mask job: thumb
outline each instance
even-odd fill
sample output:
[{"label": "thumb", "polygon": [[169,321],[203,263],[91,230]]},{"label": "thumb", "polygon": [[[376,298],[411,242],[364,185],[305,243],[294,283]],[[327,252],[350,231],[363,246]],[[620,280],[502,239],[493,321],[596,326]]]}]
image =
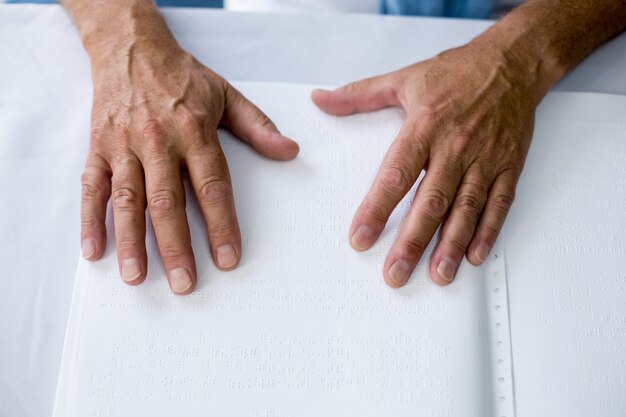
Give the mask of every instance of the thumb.
[{"label": "thumb", "polygon": [[373,111],[386,107],[400,105],[397,96],[397,91],[391,77],[387,74],[354,82],[332,91],[317,89],[312,92],[312,100],[320,109],[327,113],[340,116],[350,115],[356,113]]},{"label": "thumb", "polygon": [[274,124],[260,109],[247,99],[237,90],[229,84],[226,91],[226,99],[223,117],[221,123],[227,127],[236,135],[241,139],[250,145],[260,154],[269,158],[279,160],[290,160],[296,157],[299,151],[299,147],[296,142],[282,135]]}]

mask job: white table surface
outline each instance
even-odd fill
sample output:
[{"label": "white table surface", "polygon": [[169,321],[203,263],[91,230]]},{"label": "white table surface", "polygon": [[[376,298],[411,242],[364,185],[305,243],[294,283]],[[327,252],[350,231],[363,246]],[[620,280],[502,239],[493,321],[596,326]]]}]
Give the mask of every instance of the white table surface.
[{"label": "white table surface", "polygon": [[[73,25],[60,7],[0,5],[0,263],[2,270],[0,297],[0,415],[15,417],[49,416],[52,408],[79,247],[79,224],[80,176],[88,143],[91,90],[89,64]],[[179,42],[203,62],[231,80],[273,81],[335,85],[394,69],[431,56],[445,49],[465,43],[488,26],[491,22],[419,18],[404,18],[363,15],[319,15],[232,13],[210,10],[170,10],[163,11]],[[622,35],[598,50],[555,88],[562,91],[581,91],[626,94],[626,35]],[[526,308],[512,300],[513,314]]]}]

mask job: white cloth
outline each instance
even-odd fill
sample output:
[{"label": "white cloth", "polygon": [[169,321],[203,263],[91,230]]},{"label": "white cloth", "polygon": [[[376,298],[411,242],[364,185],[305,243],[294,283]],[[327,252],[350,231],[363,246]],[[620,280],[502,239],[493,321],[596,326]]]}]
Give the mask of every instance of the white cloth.
[{"label": "white cloth", "polygon": [[377,13],[379,9],[379,0],[225,0],[224,6],[227,10],[236,11],[272,11],[276,12],[293,11],[322,12],[340,12],[363,13]]},{"label": "white cloth", "polygon": [[[70,20],[59,6],[0,5],[0,178],[0,263],[3,273],[0,294],[0,416],[31,417],[50,416],[79,247],[79,180],[88,143],[90,109],[82,105],[91,98],[90,65]],[[293,82],[335,85],[394,69],[431,56],[445,49],[467,42],[487,27],[490,22],[357,15],[228,13],[223,11],[170,9],[163,13],[182,46],[228,79]],[[559,90],[626,93],[626,36],[622,35],[596,52],[558,86]]]}]

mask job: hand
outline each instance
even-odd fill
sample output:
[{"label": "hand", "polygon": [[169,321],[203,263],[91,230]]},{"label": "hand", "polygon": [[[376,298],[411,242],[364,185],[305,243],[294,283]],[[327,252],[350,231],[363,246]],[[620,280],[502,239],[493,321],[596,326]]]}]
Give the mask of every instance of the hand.
[{"label": "hand", "polygon": [[82,253],[88,260],[97,260],[103,255],[106,237],[105,218],[107,201],[111,198],[113,208],[118,261],[121,276],[126,283],[136,286],[145,279],[147,270],[145,209],[147,205],[153,222],[157,241],[171,289],[175,294],[186,294],[192,291],[196,282],[196,272],[185,208],[185,198],[181,170],[187,170],[206,222],[212,258],[221,270],[236,268],[241,255],[241,241],[227,164],[218,140],[217,129],[219,124],[226,126],[261,154],[273,159],[286,160],[294,158],[299,150],[296,143],[280,134],[273,123],[256,107],[223,79],[176,46],[167,47],[167,43],[152,44],[145,41],[134,44],[125,54],[104,60],[104,65],[93,64],[94,94],[90,150],[82,180]]},{"label": "hand", "polygon": [[452,281],[464,256],[475,266],[484,262],[495,242],[514,198],[515,190],[531,140],[535,109],[542,97],[532,85],[536,81],[527,76],[526,66],[517,67],[490,49],[491,56],[482,48],[469,44],[463,47],[447,51],[431,59],[388,74],[355,82],[333,91],[314,90],[312,98],[316,105],[329,114],[342,115],[372,111],[389,106],[401,106],[406,111],[407,117],[397,137],[387,152],[371,188],[355,214],[350,230],[350,242],[354,249],[361,251],[368,249],[375,243],[393,210],[415,183],[423,169],[426,173],[417,190],[412,206],[386,259],[384,266],[384,277],[389,286],[396,287],[404,285],[420,259],[437,229],[441,225],[439,239],[430,259],[430,276],[437,284],[446,285]]}]

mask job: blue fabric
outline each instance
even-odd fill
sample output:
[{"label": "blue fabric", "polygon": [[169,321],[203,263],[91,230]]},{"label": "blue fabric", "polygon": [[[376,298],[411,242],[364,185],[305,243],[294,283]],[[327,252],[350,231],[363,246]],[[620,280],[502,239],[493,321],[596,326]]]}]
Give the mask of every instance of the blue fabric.
[{"label": "blue fabric", "polygon": [[[190,7],[216,7],[220,8],[223,7],[223,0],[157,0],[156,3],[160,6],[167,6]],[[58,3],[58,0],[6,0],[6,3]]]},{"label": "blue fabric", "polygon": [[[494,0],[380,0],[380,9],[382,14],[405,15],[436,16],[478,18],[489,18],[493,6]],[[160,6],[201,7],[223,7],[224,0],[157,0],[156,3]],[[7,3],[56,3],[56,0],[6,0]]]},{"label": "blue fabric", "polygon": [[381,13],[385,14],[402,15],[436,16],[455,17],[478,18],[489,18],[493,7],[494,0],[381,0]]}]

